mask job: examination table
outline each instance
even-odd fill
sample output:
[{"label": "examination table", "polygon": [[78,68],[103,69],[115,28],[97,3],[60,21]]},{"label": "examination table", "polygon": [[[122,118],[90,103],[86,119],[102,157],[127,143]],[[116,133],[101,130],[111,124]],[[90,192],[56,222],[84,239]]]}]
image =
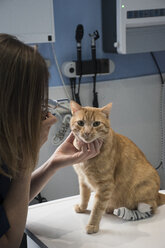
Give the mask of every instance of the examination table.
[{"label": "examination table", "polygon": [[[81,214],[75,213],[73,206],[79,202],[81,196],[77,196],[69,197],[44,203],[34,205],[29,207],[26,229],[28,244],[28,248],[39,248],[37,247],[46,248],[115,248],[165,248],[165,205],[158,207],[156,213],[153,217],[143,220],[128,222],[121,219],[115,216],[106,214],[103,215],[100,225],[100,231],[95,234],[86,234],[85,229],[89,219],[89,213]],[[94,196],[93,192],[87,209],[91,210]],[[165,193],[163,189],[162,193]]]}]

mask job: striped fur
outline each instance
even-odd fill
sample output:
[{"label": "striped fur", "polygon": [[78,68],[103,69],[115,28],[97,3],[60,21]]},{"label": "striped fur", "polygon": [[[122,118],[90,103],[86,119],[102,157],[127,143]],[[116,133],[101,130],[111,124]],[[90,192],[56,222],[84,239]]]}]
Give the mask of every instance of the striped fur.
[{"label": "striped fur", "polygon": [[130,221],[134,221],[148,218],[152,216],[152,210],[150,205],[143,203],[139,203],[137,209],[138,210],[131,210],[127,208],[123,207],[116,209],[114,209],[113,214],[125,220]]}]

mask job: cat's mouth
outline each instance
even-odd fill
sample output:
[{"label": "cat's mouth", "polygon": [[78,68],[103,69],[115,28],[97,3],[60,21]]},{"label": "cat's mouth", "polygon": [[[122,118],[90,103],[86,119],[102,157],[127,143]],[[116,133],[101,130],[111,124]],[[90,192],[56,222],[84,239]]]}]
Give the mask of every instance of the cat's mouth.
[{"label": "cat's mouth", "polygon": [[93,136],[87,135],[89,136],[85,135],[86,136],[79,135],[75,133],[74,134],[77,138],[85,143],[91,143],[97,139],[98,138]]},{"label": "cat's mouth", "polygon": [[95,140],[97,139],[93,137],[80,137],[81,140],[86,143],[91,143]]}]

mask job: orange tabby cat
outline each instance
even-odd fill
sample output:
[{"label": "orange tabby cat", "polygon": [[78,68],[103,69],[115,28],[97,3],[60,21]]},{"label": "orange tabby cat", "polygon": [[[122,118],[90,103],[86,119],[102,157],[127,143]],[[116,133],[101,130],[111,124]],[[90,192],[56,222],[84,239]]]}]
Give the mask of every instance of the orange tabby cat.
[{"label": "orange tabby cat", "polygon": [[71,106],[72,116],[70,124],[71,129],[75,136],[75,147],[76,145],[76,140],[79,139],[87,143],[94,141],[96,139],[101,138],[103,142],[99,155],[83,163],[75,164],[74,168],[78,175],[81,199],[81,203],[75,206],[75,211],[82,214],[86,210],[90,196],[91,191],[95,191],[94,205],[90,215],[89,223],[86,228],[87,233],[93,233],[98,232],[101,218],[104,212],[113,213],[115,209],[119,209],[122,207],[132,210],[136,210],[142,213],[146,211],[141,210],[141,204],[152,209],[152,213],[154,213],[158,205],[165,204],[165,195],[158,193],[160,186],[160,180],[156,171],[148,161],[142,152],[131,140],[124,136],[114,132],[110,126],[109,115],[112,104],[110,103],[102,108],[82,107],[72,100],[70,104]]}]

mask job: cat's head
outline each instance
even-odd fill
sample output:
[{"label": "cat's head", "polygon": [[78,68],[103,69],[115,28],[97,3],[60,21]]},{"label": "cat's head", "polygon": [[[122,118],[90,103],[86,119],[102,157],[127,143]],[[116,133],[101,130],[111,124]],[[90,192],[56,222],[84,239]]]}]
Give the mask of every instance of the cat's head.
[{"label": "cat's head", "polygon": [[80,106],[77,102],[71,101],[70,104],[71,108],[72,116],[70,123],[70,125],[71,129],[75,136],[86,143],[89,143],[95,140],[95,139],[102,138],[104,139],[109,131],[110,127],[109,113],[112,106],[112,102],[107,105],[101,108],[88,107],[84,107]]}]

